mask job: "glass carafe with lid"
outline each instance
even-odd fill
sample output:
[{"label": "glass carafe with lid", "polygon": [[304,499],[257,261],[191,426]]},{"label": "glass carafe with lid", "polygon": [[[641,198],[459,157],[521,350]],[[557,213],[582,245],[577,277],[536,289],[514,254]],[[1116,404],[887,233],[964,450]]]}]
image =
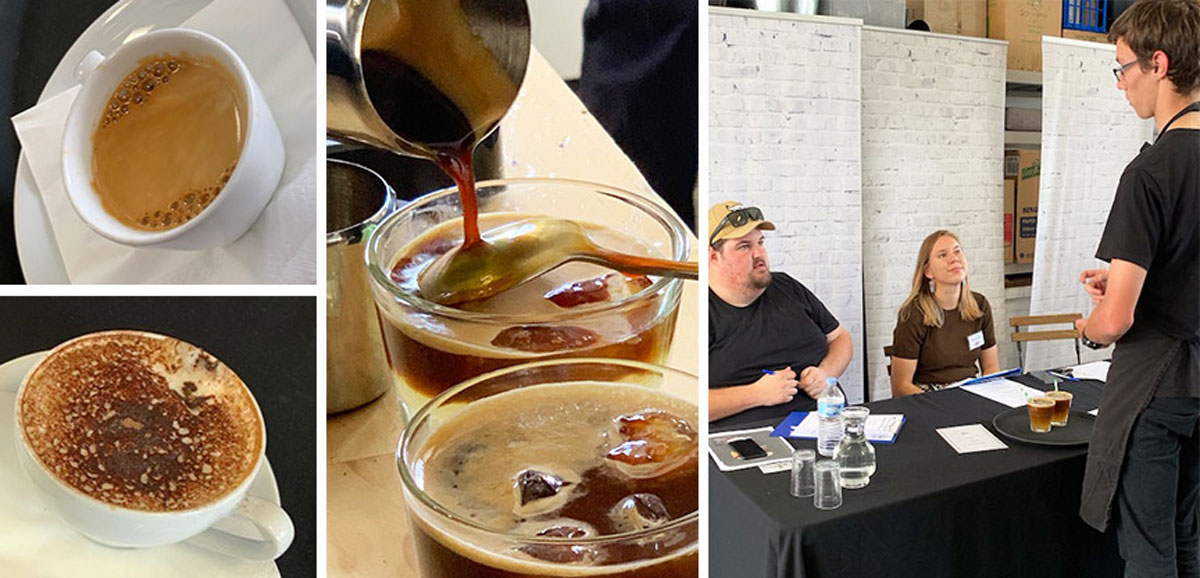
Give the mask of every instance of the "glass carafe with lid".
[{"label": "glass carafe with lid", "polygon": [[862,406],[853,406],[843,409],[845,433],[836,449],[834,456],[838,463],[842,487],[848,489],[862,488],[868,485],[871,477],[876,471],[876,460],[875,449],[865,436],[866,422],[871,410]]}]

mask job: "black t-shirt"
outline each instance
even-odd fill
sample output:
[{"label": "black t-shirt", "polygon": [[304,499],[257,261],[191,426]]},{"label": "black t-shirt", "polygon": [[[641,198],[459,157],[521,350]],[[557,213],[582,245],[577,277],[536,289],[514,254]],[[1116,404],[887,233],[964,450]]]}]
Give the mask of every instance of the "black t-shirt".
[{"label": "black t-shirt", "polygon": [[[790,366],[798,375],[806,366],[818,366],[828,351],[827,335],[838,327],[839,323],[814,294],[786,273],[772,272],[772,281],[761,296],[746,307],[736,307],[725,302],[710,290],[708,303],[709,311],[709,388],[716,388],[751,384],[763,376],[763,370],[779,370]],[[812,411],[817,403],[801,390],[792,402],[773,406],[752,408],[714,422],[710,427],[719,428],[770,419],[781,419],[793,411]]]},{"label": "black t-shirt", "polygon": [[[1200,341],[1200,129],[1175,129],[1165,132],[1154,145],[1144,150],[1125,168],[1095,257],[1108,262],[1118,259],[1134,263],[1148,272],[1135,309],[1135,327],[1148,328],[1182,341]],[[1158,396],[1182,396],[1195,395],[1196,384],[1183,384],[1165,379],[1158,392]]]}]

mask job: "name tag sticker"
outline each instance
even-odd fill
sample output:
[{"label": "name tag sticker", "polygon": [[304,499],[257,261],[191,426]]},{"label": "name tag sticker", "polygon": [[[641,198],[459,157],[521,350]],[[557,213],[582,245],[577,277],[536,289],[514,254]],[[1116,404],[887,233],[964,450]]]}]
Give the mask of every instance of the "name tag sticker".
[{"label": "name tag sticker", "polygon": [[979,348],[984,345],[984,338],[981,330],[968,336],[968,340],[969,350],[974,350]]}]

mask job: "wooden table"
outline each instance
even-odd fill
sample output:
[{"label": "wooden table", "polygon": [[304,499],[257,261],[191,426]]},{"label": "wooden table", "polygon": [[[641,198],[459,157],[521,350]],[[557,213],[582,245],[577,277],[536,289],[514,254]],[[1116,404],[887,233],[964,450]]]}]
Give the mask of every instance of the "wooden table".
[{"label": "wooden table", "polygon": [[[364,408],[327,418],[327,569],[329,576],[416,576],[415,555],[411,540],[394,453],[402,428],[402,413],[395,392],[390,392]],[[637,192],[660,201],[635,167],[537,51],[533,52],[522,91],[501,127],[507,177],[560,177],[596,181]],[[688,282],[684,287],[673,341],[666,365],[695,374],[698,370],[698,283]],[[699,254],[696,239],[692,238],[692,260]]]}]

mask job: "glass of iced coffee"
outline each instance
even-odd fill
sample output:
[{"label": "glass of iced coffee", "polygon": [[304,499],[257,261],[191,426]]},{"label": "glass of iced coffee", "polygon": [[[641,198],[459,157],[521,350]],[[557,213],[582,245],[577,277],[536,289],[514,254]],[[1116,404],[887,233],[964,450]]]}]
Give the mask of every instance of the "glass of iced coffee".
[{"label": "glass of iced coffee", "polygon": [[677,577],[698,576],[698,382],[695,376],[642,362],[585,358],[534,362],[479,376],[442,393],[413,416],[396,452],[422,576],[523,577],[578,576]]},{"label": "glass of iced coffee", "polygon": [[1051,421],[1051,425],[1055,427],[1062,427],[1067,426],[1073,397],[1071,392],[1059,390],[1045,392],[1045,397],[1049,398],[1054,401],[1054,406]]},{"label": "glass of iced coffee", "polygon": [[[578,357],[620,358],[656,363],[664,362],[671,342],[682,286],[682,280],[623,274],[591,263],[569,262],[538,278],[488,298],[447,307],[423,298],[417,285],[418,275],[434,258],[463,243],[462,207],[458,191],[452,187],[417,199],[385,220],[367,241],[366,258],[385,347],[401,400],[410,415],[439,393],[467,379],[511,365],[544,359]],[[481,181],[478,186],[479,226],[486,241],[489,229],[524,218],[548,217],[579,222],[598,245],[625,253],[684,261],[689,253],[687,229],[669,209],[632,193],[599,184],[555,179]]]},{"label": "glass of iced coffee", "polygon": [[1028,400],[1027,404],[1030,421],[1030,428],[1033,433],[1046,433],[1051,431],[1051,423],[1056,401],[1048,397],[1035,397]]}]

